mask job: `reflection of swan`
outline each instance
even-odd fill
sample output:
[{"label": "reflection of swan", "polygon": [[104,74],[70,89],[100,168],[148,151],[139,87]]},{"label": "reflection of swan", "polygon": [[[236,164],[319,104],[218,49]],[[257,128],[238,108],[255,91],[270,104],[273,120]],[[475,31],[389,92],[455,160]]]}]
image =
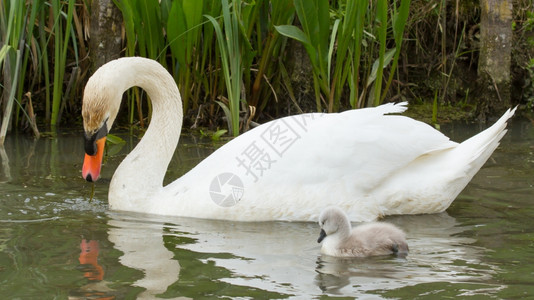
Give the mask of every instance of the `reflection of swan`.
[{"label": "reflection of swan", "polygon": [[125,266],[140,270],[144,273],[144,277],[136,281],[132,285],[144,288],[146,290],[137,296],[138,299],[149,299],[156,298],[156,295],[164,293],[171,284],[177,281],[180,270],[180,266],[177,260],[173,260],[173,253],[168,250],[164,245],[162,236],[163,232],[163,224],[155,222],[150,223],[142,222],[136,222],[129,220],[123,220],[117,216],[112,216],[113,218],[108,221],[109,229],[109,240],[115,245],[114,247],[124,253],[119,260]]},{"label": "reflection of swan", "polygon": [[116,117],[124,91],[133,86],[139,86],[147,92],[153,104],[153,114],[150,125],[141,141],[117,168],[109,189],[109,203],[111,209],[158,214],[247,221],[274,220],[316,220],[320,210],[329,205],[336,205],[347,211],[351,220],[371,220],[381,215],[431,213],[444,211],[493,152],[505,132],[506,122],[514,113],[510,110],[492,127],[461,144],[454,143],[445,136],[424,123],[402,116],[385,116],[385,114],[403,112],[406,105],[385,104],[376,108],[353,110],[337,114],[306,114],[279,119],[262,125],[236,138],[219,149],[184,176],[164,187],[162,183],[170,160],[178,142],[181,129],[182,110],[179,92],[173,79],[167,71],[155,61],[142,58],[122,58],[102,66],[89,80],[85,89],[82,111],[86,138],[86,157],[83,169],[83,177],[92,182],[99,176],[105,138]]},{"label": "reflection of swan", "polygon": [[[180,236],[182,240],[198,241],[189,243],[176,243],[176,253],[189,252],[196,254],[187,256],[188,260],[197,258],[207,265],[213,264],[221,268],[228,269],[227,276],[216,280],[236,286],[244,286],[291,295],[299,295],[303,298],[316,298],[323,293],[332,294],[338,293],[347,296],[357,297],[378,290],[386,291],[424,283],[453,282],[491,282],[493,275],[498,269],[483,260],[486,249],[472,245],[476,240],[462,236],[462,232],[471,229],[457,223],[455,219],[446,214],[447,213],[417,216],[399,216],[387,218],[388,222],[398,225],[406,231],[411,249],[407,258],[385,257],[350,259],[343,259],[318,255],[319,249],[315,240],[317,235],[317,225],[310,223],[288,222],[229,222],[214,220],[199,220],[190,218],[168,219],[165,224],[178,224],[164,227],[171,228],[166,234]],[[184,263],[180,280],[190,280]],[[172,250],[172,245],[168,243],[167,248]]]}]

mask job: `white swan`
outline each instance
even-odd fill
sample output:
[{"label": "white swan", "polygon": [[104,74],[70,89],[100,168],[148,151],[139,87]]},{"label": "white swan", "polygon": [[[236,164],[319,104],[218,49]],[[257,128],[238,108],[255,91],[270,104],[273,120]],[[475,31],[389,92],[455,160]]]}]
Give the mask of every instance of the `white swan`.
[{"label": "white swan", "polygon": [[324,207],[335,205],[346,211],[351,221],[369,221],[383,215],[433,213],[441,212],[446,209],[494,151],[505,132],[506,123],[516,110],[508,110],[493,126],[460,144],[454,142],[428,125],[403,116],[385,114],[404,112],[407,104],[387,104],[376,107],[329,114],[311,113],[282,118],[264,124],[237,137],[220,148],[183,176],[166,186],[162,185],[165,173],[179,140],[182,121],[182,105],[179,92],[171,75],[157,62],[145,58],[129,57],[112,61],[99,68],[88,81],[84,92],[82,113],[86,139],[86,153],[82,174],[87,181],[95,181],[99,176],[105,137],[112,126],[118,111],[123,93],[132,86],[139,86],[147,92],[152,102],[153,112],[151,122],[143,138],[118,167],[110,183],[108,201],[111,209],[166,215],[246,221],[285,220],[314,221]]},{"label": "white swan", "polygon": [[322,243],[321,252],[323,254],[338,257],[361,257],[385,255],[395,254],[406,255],[409,249],[404,232],[400,229],[392,224],[383,222],[373,222],[360,225],[351,229],[351,224],[347,216],[343,211],[336,207],[329,207],[321,212],[318,223],[321,229],[320,236],[317,243]]}]

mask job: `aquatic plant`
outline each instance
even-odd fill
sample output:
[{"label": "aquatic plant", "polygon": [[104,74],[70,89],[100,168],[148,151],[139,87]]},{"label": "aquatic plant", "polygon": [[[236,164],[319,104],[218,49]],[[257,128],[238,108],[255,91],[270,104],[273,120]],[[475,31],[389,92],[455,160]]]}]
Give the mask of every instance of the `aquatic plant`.
[{"label": "aquatic plant", "polygon": [[[15,125],[19,125],[22,120],[18,117],[23,113],[37,135],[33,105],[44,106],[43,112],[47,123],[53,127],[59,123],[62,111],[66,104],[65,91],[72,91],[76,79],[78,60],[78,41],[84,40],[78,36],[82,31],[80,19],[77,15],[75,0],[64,1],[56,0],[52,1],[37,0],[29,2],[17,1],[2,1],[0,8],[0,27],[3,47],[0,51],[0,60],[4,84],[10,95],[7,100],[7,104],[4,110],[3,127],[3,135],[11,123],[11,115],[14,114]],[[64,79],[67,68],[67,61],[73,61],[71,78],[65,90]],[[44,89],[44,97],[40,97],[38,102],[32,100],[36,89]],[[53,64],[53,74],[50,73],[50,64]],[[23,99],[28,100],[24,108]],[[18,104],[13,111],[14,103]],[[53,53],[50,60],[49,52]]]},{"label": "aquatic plant", "polygon": [[[240,28],[239,30],[240,4],[234,0],[232,3],[232,10],[230,13],[230,7],[227,0],[222,0],[223,27],[220,26],[216,19],[211,16],[206,15],[214,28],[218,43],[223,71],[223,75],[228,93],[228,105],[221,101],[217,101],[223,110],[227,118],[229,132],[236,137],[239,133],[239,105],[241,101],[242,78],[243,74],[242,63],[242,59],[240,47]],[[223,32],[224,27],[224,36]]]},{"label": "aquatic plant", "polygon": [[[410,0],[391,1],[383,0],[378,0],[370,5],[365,1],[349,0],[330,5],[328,0],[316,0],[310,1],[294,0],[296,11],[303,30],[293,25],[283,25],[275,27],[281,34],[299,41],[304,45],[312,63],[317,110],[322,111],[321,98],[321,91],[328,102],[328,112],[338,111],[342,92],[350,73],[350,103],[352,107],[366,106],[363,100],[368,95],[368,105],[378,105],[382,103],[389,88],[398,62],[405,27],[409,11]],[[372,64],[371,72],[361,80],[360,71],[362,60],[361,44],[367,45],[368,51],[365,56],[363,62],[369,64],[374,54],[373,43],[378,43],[378,56]],[[391,67],[388,79],[384,87],[382,86],[384,68],[391,63]],[[392,35],[396,48],[385,51],[388,41],[388,31]],[[331,23],[327,12],[337,8],[338,12]],[[359,95],[359,86],[364,90]],[[364,36],[364,32],[368,33],[369,39]],[[364,66],[368,71],[370,66]],[[397,2],[401,3],[397,9]],[[391,20],[387,17],[391,14]]]},{"label": "aquatic plant", "polygon": [[[361,62],[369,61],[367,54],[362,57],[361,45],[366,43],[365,28],[369,27],[370,8],[366,2],[349,0],[330,3],[325,0],[301,1],[264,0],[224,2],[213,0],[196,1],[114,0],[123,17],[127,56],[139,55],[158,60],[173,74],[181,91],[186,114],[190,109],[200,110],[207,106],[210,115],[216,113],[212,104],[218,104],[225,113],[230,133],[237,135],[242,125],[261,113],[274,98],[274,106],[279,105],[276,94],[285,88],[298,111],[302,112],[292,92],[285,60],[281,58],[287,36],[309,42],[306,46],[312,62],[317,110],[337,111],[341,104],[340,99],[347,86],[351,92],[350,106],[357,107],[360,86],[369,89],[363,82],[380,81],[380,68],[363,77],[360,68]],[[30,81],[43,85],[45,118],[53,126],[58,125],[67,96],[71,96],[73,87],[65,82],[66,61],[74,61],[70,82],[84,79],[76,71],[79,61],[79,51],[85,52],[82,22],[77,11],[85,14],[87,9],[84,4],[73,1],[34,1],[26,8],[17,1],[6,1],[3,6],[20,15],[13,19],[5,18],[4,25],[10,20],[20,20],[26,11],[31,11],[30,17],[32,21],[13,23],[18,25],[27,23],[29,38],[21,58],[22,65],[32,63],[36,68]],[[141,90],[132,89],[128,106],[128,121],[133,124],[136,114],[142,127],[145,115],[150,115],[150,102],[143,104]],[[23,80],[14,99],[21,99],[28,78],[22,73]],[[292,24],[296,14],[299,18],[301,29]],[[8,55],[10,45],[3,47],[2,56]],[[391,61],[385,54],[384,65]],[[53,60],[49,59],[49,51],[53,52]],[[4,9],[2,16],[8,16]],[[239,117],[245,111],[246,117]],[[145,106],[149,112],[143,112]]]},{"label": "aquatic plant", "polygon": [[[124,51],[121,55],[151,57],[165,66],[173,76],[182,94],[186,123],[215,128],[227,124],[232,135],[245,131],[253,121],[271,119],[287,113],[314,111],[336,111],[380,104],[385,101],[408,97],[433,99],[433,91],[438,90],[438,105],[452,100],[468,103],[467,92],[476,90],[466,81],[460,87],[457,73],[466,70],[476,70],[476,32],[477,24],[476,3],[471,1],[451,3],[444,1],[377,0],[369,1],[345,0],[247,0],[222,2],[218,0],[111,0],[123,15]],[[7,0],[0,3],[0,74],[3,85],[2,136],[11,128],[37,128],[37,124],[55,127],[62,123],[79,123],[80,100],[85,80],[92,71],[89,67],[92,53],[88,50],[90,2],[70,0],[47,0],[21,1]],[[151,114],[151,105],[142,90],[135,88],[128,92],[127,111],[120,119],[143,127]],[[296,78],[295,57],[286,46],[302,43],[310,62],[309,81],[300,86],[302,78]],[[531,4],[520,4],[516,17],[516,31],[525,41],[532,24]],[[525,58],[516,62],[525,75],[521,96],[532,104],[532,69],[527,52]],[[402,55],[406,48],[417,55]],[[403,61],[403,68],[398,69],[399,61]]]},{"label": "aquatic plant", "polygon": [[[53,87],[52,112],[50,122],[51,127],[57,125],[63,93],[63,81],[66,67],[66,63],[69,40],[74,33],[72,31],[72,23],[74,7],[74,0],[70,0],[67,4],[67,14],[65,20],[63,14],[63,9],[64,3],[60,1],[52,1],[52,13],[54,20],[53,30],[54,34],[54,74]],[[74,50],[76,50],[75,44],[74,42]]]}]

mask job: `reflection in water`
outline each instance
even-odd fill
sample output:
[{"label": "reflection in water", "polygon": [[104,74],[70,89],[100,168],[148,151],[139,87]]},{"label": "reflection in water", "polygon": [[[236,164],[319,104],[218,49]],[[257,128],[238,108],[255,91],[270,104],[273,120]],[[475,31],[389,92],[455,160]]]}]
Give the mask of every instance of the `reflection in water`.
[{"label": "reflection in water", "polygon": [[[247,285],[228,285],[227,280],[232,278],[232,273],[225,268],[213,264],[212,261],[216,259],[241,259],[223,252],[209,253],[199,253],[179,248],[185,244],[195,243],[200,235],[182,232],[182,225],[188,219],[176,219],[154,216],[124,213],[110,213],[109,228],[109,239],[122,254],[119,259],[122,265],[143,272],[142,278],[132,283],[132,286],[140,287],[144,290],[135,296],[139,299],[167,298],[178,299],[187,299],[196,298],[200,295],[223,296],[229,293],[237,297],[269,296],[269,298],[280,298],[281,295],[270,291],[251,288]],[[185,268],[180,266],[179,259],[185,264]],[[169,222],[177,222],[181,225],[174,225]],[[188,238],[189,234],[196,238]],[[184,270],[183,274],[179,273]]]},{"label": "reflection in water", "polygon": [[490,279],[497,272],[498,268],[481,261],[486,249],[470,245],[476,240],[462,236],[461,233],[469,228],[458,224],[455,219],[451,217],[446,213],[431,215],[409,216],[396,216],[387,220],[397,225],[406,231],[410,248],[410,254],[405,258],[398,258],[393,256],[370,258],[348,259],[320,256],[317,261],[315,282],[320,289],[329,294],[349,294],[362,295],[368,292],[392,290],[407,286],[430,282],[483,282]]},{"label": "reflection in water", "polygon": [[[109,239],[123,254],[119,260],[125,266],[143,271],[145,277],[132,284],[146,290],[138,297],[149,298],[164,293],[166,297],[188,294],[177,288],[168,290],[170,286],[183,287],[194,280],[191,268],[195,268],[194,276],[211,272],[210,262],[229,271],[223,277],[215,279],[237,286],[241,286],[279,293],[279,296],[316,296],[322,294],[356,296],[368,295],[374,291],[386,291],[428,282],[483,282],[489,280],[498,269],[480,260],[486,249],[470,245],[475,241],[460,234],[468,227],[459,226],[454,218],[446,214],[414,216],[399,216],[386,219],[406,231],[411,252],[405,259],[391,256],[351,259],[336,258],[320,255],[316,238],[318,231],[317,224],[277,222],[251,223],[240,223],[182,218],[166,218],[125,213],[118,214],[113,213],[109,222]],[[181,269],[177,259],[187,259]],[[166,237],[178,236],[180,240],[167,239]],[[485,285],[484,288],[501,288]]]},{"label": "reflection in water", "polygon": [[9,163],[9,158],[5,149],[4,145],[1,145],[0,148],[0,158],[2,162],[2,167],[3,177],[4,177],[0,182],[8,182],[12,180],[10,168]]},{"label": "reflection in water", "polygon": [[[97,184],[95,200],[88,201],[91,185],[85,184],[80,177],[83,143],[82,134],[59,135],[57,140],[43,138],[36,140],[19,135],[7,136],[4,152],[0,149],[0,293],[5,299],[79,299],[113,297],[118,299],[151,298],[302,298],[318,298],[324,295],[375,298],[413,299],[418,297],[453,298],[471,295],[507,299],[534,295],[534,279],[525,275],[532,274],[532,225],[525,221],[534,218],[532,203],[534,162],[533,155],[534,128],[528,121],[512,125],[499,148],[445,214],[422,216],[398,216],[385,219],[406,231],[411,252],[406,258],[386,257],[342,260],[320,255],[320,245],[316,243],[319,228],[317,224],[280,222],[243,223],[151,216],[107,211],[107,182]],[[178,150],[167,175],[170,181],[181,175],[214,149],[185,142]],[[133,145],[130,141],[117,155],[108,158],[103,177],[109,179],[118,163]],[[484,128],[471,128],[472,132],[455,126],[455,140],[462,140],[459,134],[470,136]]]},{"label": "reflection in water", "polygon": [[136,222],[132,220],[128,221],[117,217],[109,220],[109,241],[111,241],[116,249],[124,253],[119,259],[122,265],[142,271],[145,277],[136,281],[132,285],[146,289],[136,298],[145,299],[150,299],[166,291],[168,286],[177,281],[180,271],[180,266],[177,260],[173,260],[173,253],[168,250],[164,245],[163,240],[163,223],[150,223]]},{"label": "reflection in water", "polygon": [[108,300],[115,299],[115,296],[111,293],[115,291],[108,286],[109,282],[104,280],[104,275],[105,273],[103,267],[98,263],[99,249],[99,242],[96,240],[90,240],[82,239],[80,246],[81,253],[80,251],[79,261],[80,265],[78,269],[83,273],[83,275],[89,282],[78,289],[70,292],[69,299],[93,299]]},{"label": "reflection in water", "polygon": [[79,261],[81,266],[84,273],[84,277],[91,281],[99,281],[103,280],[104,275],[104,271],[102,267],[98,262],[99,246],[98,241],[94,240],[90,240],[82,239],[80,246],[81,250]]}]

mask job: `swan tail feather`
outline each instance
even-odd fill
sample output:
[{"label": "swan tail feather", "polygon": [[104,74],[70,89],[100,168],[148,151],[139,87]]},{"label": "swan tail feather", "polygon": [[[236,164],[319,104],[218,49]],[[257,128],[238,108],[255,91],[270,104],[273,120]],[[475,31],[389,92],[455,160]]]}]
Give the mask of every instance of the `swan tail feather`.
[{"label": "swan tail feather", "polygon": [[360,123],[364,121],[361,120],[372,120],[373,118],[380,117],[385,115],[392,114],[402,113],[408,109],[407,102],[402,102],[398,103],[389,103],[383,104],[379,106],[348,110],[340,113],[342,115],[350,119],[358,119]]},{"label": "swan tail feather", "polygon": [[467,155],[463,157],[468,161],[464,162],[467,168],[465,174],[468,178],[472,178],[489,158],[500,143],[500,141],[507,131],[506,127],[508,121],[514,114],[517,108],[517,107],[512,109],[508,109],[498,121],[489,128],[461,143],[456,150],[458,152]]},{"label": "swan tail feather", "polygon": [[408,107],[407,106],[408,102],[402,102],[398,103],[389,103],[381,105],[373,109],[377,109],[382,114],[402,113],[402,112],[406,111]]},{"label": "swan tail feather", "polygon": [[473,148],[473,156],[474,158],[482,156],[488,152],[492,153],[499,144],[501,139],[507,131],[506,128],[508,120],[513,116],[515,112],[517,107],[512,109],[508,109],[498,121],[489,128],[461,143],[461,147],[466,147]]}]

